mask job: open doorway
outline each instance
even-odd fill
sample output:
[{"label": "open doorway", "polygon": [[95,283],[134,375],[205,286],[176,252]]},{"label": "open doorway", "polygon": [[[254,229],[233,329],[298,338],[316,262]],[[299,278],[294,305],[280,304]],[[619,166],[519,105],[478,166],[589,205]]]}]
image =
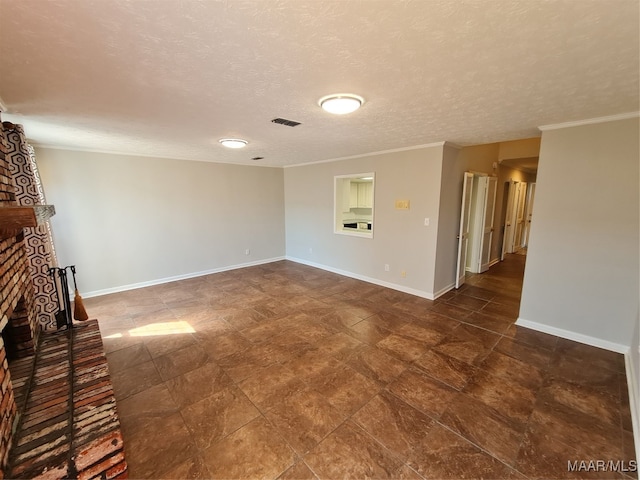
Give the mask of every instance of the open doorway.
[{"label": "open doorway", "polygon": [[506,254],[513,254],[526,255],[529,239],[530,230],[533,219],[533,212],[537,174],[537,157],[533,158],[503,160],[500,164],[498,178],[499,183],[497,204],[501,210],[495,214],[499,217],[500,232],[496,237],[495,251],[499,253],[499,260],[503,261]]},{"label": "open doorway", "polygon": [[494,164],[492,174],[472,171],[467,171],[464,175],[461,206],[460,229],[458,236],[458,253],[455,288],[459,289],[470,275],[482,274],[504,262],[507,255],[521,255],[524,267],[533,215],[538,156],[522,158],[506,159]]},{"label": "open doorway", "polygon": [[462,205],[460,221],[460,230],[458,236],[458,251],[456,289],[464,283],[467,272],[480,273],[488,270],[491,262],[491,246],[494,234],[495,204],[497,181],[497,177],[475,172],[465,172],[464,177]]},{"label": "open doorway", "polygon": [[[488,321],[482,328],[493,328],[502,333],[511,328],[518,317],[531,228],[535,220],[534,210],[540,142],[538,138],[513,141],[462,148],[460,158],[467,172],[460,179],[462,197],[460,231],[457,238],[466,240],[466,250],[458,240],[459,249],[467,253],[469,258],[458,258],[455,287],[442,302],[456,304],[456,299],[467,306],[480,304],[478,299],[490,301],[482,309],[482,316],[478,316],[477,320]],[[474,262],[469,245],[473,244],[471,228],[480,217],[473,217],[473,195],[465,203],[465,193],[476,191],[476,207],[490,204],[489,200],[482,202],[477,200],[482,197],[477,191],[485,189],[490,195],[495,192],[493,220],[489,211],[476,208],[476,212],[482,212],[486,229],[490,231],[492,226],[490,257],[488,269],[484,260],[477,269],[472,269]],[[495,187],[491,188],[488,182],[484,187],[482,179],[495,178]],[[485,317],[494,313],[500,322]],[[464,223],[462,215],[468,211],[469,218]],[[486,230],[477,228],[478,233],[484,234]],[[483,248],[482,255],[483,260],[486,252]]]},{"label": "open doorway", "polygon": [[506,253],[512,253],[526,255],[531,220],[533,208],[531,191],[535,186],[535,182],[531,183],[520,181],[515,181],[511,180],[504,183],[504,192],[503,227],[503,242],[501,256],[502,261]]}]

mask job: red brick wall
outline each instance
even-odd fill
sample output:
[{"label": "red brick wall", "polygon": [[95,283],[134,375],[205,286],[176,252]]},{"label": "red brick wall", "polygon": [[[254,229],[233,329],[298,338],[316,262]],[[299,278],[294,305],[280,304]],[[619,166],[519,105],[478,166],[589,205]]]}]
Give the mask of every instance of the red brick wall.
[{"label": "red brick wall", "polygon": [[[26,252],[22,259],[19,253],[20,248],[16,238],[8,238],[0,240],[0,331],[5,328],[9,321],[9,317],[17,304],[19,291],[18,286],[13,279],[14,275],[20,277],[20,265],[24,264],[26,259]],[[0,356],[2,360],[0,367],[0,376],[3,380],[0,384],[0,414],[1,421],[0,430],[0,460],[3,472],[8,459],[8,453],[11,443],[13,425],[17,410],[11,385],[5,346],[1,337]],[[0,137],[0,207],[14,203],[14,198],[12,180],[9,173],[9,167],[5,157],[6,146],[3,133]],[[1,385],[6,385],[3,389]]]},{"label": "red brick wall", "polygon": [[[4,332],[0,340],[0,417],[1,421],[0,430],[0,478],[3,477],[11,444],[17,408],[15,402],[8,362],[5,342],[11,342],[10,352],[18,357],[33,354],[39,331],[34,314],[33,290],[26,250],[23,243],[23,236],[21,232],[18,236],[3,237],[0,233],[0,331]],[[7,147],[3,130],[0,126],[0,208],[15,204],[14,186],[5,154]]]}]

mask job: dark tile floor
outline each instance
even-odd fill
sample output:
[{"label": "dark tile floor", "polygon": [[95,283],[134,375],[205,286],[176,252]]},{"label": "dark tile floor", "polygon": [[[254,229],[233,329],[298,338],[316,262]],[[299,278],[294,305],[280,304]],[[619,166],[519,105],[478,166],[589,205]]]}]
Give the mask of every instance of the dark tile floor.
[{"label": "dark tile floor", "polygon": [[434,302],[287,261],[248,268],[85,300],[90,315],[99,319],[112,375],[131,478],[313,479],[382,478],[637,478],[637,473],[568,471],[568,462],[597,460],[629,462],[635,457],[623,356],[515,326],[526,256],[512,255],[485,274],[470,276],[466,285]]}]

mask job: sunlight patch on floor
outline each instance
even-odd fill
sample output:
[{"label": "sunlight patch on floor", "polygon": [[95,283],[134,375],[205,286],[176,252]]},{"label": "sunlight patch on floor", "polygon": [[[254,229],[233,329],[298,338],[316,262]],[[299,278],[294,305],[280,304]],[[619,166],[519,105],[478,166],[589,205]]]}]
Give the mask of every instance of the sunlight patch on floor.
[{"label": "sunlight patch on floor", "polygon": [[123,336],[123,334],[121,333],[116,333],[114,334],[113,334],[103,337],[105,339],[113,339],[122,338]]},{"label": "sunlight patch on floor", "polygon": [[[128,336],[135,337],[157,336],[177,334],[195,333],[196,332],[188,322],[184,321],[175,321],[171,322],[163,322],[155,323],[127,330]],[[122,333],[116,333],[102,337],[105,339],[113,339],[122,338],[126,335]]]},{"label": "sunlight patch on floor", "polygon": [[174,334],[195,333],[195,331],[187,321],[175,321],[173,322],[164,322],[151,324],[129,330],[130,336],[146,336],[169,335]]}]

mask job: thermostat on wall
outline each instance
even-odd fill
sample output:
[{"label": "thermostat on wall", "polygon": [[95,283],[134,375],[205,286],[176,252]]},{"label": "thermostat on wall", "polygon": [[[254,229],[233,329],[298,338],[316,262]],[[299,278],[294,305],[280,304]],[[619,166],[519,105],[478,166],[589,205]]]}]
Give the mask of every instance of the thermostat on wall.
[{"label": "thermostat on wall", "polygon": [[410,207],[410,201],[408,200],[396,200],[395,203],[395,208],[401,210],[408,210]]}]

